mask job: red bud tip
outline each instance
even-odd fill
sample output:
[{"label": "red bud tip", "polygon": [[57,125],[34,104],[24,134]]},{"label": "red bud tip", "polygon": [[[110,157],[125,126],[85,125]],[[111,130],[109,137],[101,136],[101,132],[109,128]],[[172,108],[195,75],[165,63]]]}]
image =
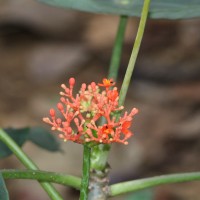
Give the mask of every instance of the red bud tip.
[{"label": "red bud tip", "polygon": [[96,88],[96,84],[97,83],[93,82],[91,84],[92,89],[95,89]]},{"label": "red bud tip", "polygon": [[54,109],[50,109],[50,113],[49,111],[51,117],[55,117],[55,110]]},{"label": "red bud tip", "polygon": [[67,127],[67,130],[68,134],[72,133],[72,128],[71,127]]},{"label": "red bud tip", "polygon": [[140,111],[136,108],[133,108],[131,112],[132,115],[134,115],[138,113]]},{"label": "red bud tip", "polygon": [[74,122],[78,124],[79,122],[78,118],[74,118]]},{"label": "red bud tip", "polygon": [[56,120],[57,124],[61,124],[62,122],[63,121],[59,118]]},{"label": "red bud tip", "polygon": [[63,97],[61,97],[60,100],[63,104],[65,102],[65,98]]},{"label": "red bud tip", "polygon": [[75,82],[75,79],[73,77],[69,79],[69,82],[70,86],[74,86]]},{"label": "red bud tip", "polygon": [[64,108],[62,104],[63,103],[59,103],[58,102],[57,107],[60,111],[63,111]]},{"label": "red bud tip", "polygon": [[83,83],[81,87],[82,90],[85,90],[87,87],[85,83]]}]

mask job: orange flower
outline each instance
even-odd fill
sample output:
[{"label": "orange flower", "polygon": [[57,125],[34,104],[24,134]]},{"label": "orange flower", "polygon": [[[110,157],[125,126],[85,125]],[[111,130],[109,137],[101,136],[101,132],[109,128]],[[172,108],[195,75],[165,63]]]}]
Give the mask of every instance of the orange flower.
[{"label": "orange flower", "polygon": [[108,134],[106,135],[111,134],[113,133],[113,127],[110,125],[104,125],[101,130],[103,134]]},{"label": "orange flower", "polygon": [[115,85],[115,81],[114,83],[113,79],[107,79],[105,78],[101,81],[104,83],[100,83],[97,85],[108,88]]},{"label": "orange flower", "polygon": [[[61,97],[60,101],[57,105],[57,108],[61,115],[61,118],[58,118],[54,109],[50,109],[50,117],[43,118],[43,121],[51,126],[53,130],[59,132],[58,136],[65,141],[71,141],[82,144],[90,142],[96,144],[105,143],[103,144],[117,143],[128,144],[127,140],[133,135],[129,128],[130,128],[133,117],[138,111],[135,107],[130,113],[126,112],[123,114],[117,122],[115,115],[116,111],[120,111],[124,109],[124,107],[119,105],[119,95],[116,87],[111,87],[115,84],[112,79],[103,79],[103,83],[97,85],[94,81],[91,84],[87,85],[83,83],[78,94],[74,95],[73,92],[75,84],[76,83],[74,78],[69,78],[69,86],[62,84],[61,86],[64,91],[60,92]],[[105,124],[101,125],[98,125],[99,120],[105,119]],[[102,90],[100,90],[99,86],[106,87]]]},{"label": "orange flower", "polygon": [[131,121],[126,121],[122,123],[122,133],[127,134],[131,133],[129,132],[131,131],[127,129],[129,129],[131,125]]}]

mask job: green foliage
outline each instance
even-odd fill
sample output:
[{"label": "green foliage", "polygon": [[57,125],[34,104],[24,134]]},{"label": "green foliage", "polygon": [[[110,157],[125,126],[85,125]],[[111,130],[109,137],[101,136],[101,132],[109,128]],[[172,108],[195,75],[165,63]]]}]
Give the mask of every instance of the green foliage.
[{"label": "green foliage", "polygon": [[[30,128],[26,127],[28,128],[22,128],[18,129],[8,128],[4,129],[5,132],[21,147],[22,147],[24,143],[28,140],[32,142],[38,146],[49,151],[53,151],[53,152],[57,151],[61,151],[60,146],[60,144],[54,136],[45,129],[40,127],[34,127]],[[12,152],[1,140],[0,143],[0,158],[3,158],[11,155],[12,153]]]},{"label": "green foliage", "polygon": [[32,127],[34,128],[30,128],[28,139],[32,142],[40,147],[52,152],[57,151],[61,151],[60,146],[60,144],[53,134],[50,133],[45,129],[41,127]]},{"label": "green foliage", "polygon": [[[144,1],[140,0],[37,0],[37,1],[51,5],[66,8],[75,9],[88,12],[99,13],[113,14],[120,15],[135,16],[139,17],[141,14],[142,6]],[[152,0],[149,15],[150,18],[158,19],[162,18],[169,19],[175,19],[192,18],[200,16],[200,0]]]},{"label": "green foliage", "polygon": [[0,174],[0,199],[3,200],[9,200],[9,197],[7,189],[3,178],[1,172]]},{"label": "green foliage", "polygon": [[[12,128],[7,128],[3,130],[21,147],[28,138],[29,128],[14,129]],[[0,158],[3,158],[8,156],[12,154],[12,152],[1,140],[0,143]]]}]

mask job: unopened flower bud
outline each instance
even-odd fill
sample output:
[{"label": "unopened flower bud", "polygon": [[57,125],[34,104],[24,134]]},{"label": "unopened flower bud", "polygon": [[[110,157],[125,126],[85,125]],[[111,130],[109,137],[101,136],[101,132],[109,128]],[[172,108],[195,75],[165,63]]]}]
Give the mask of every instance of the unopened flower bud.
[{"label": "unopened flower bud", "polygon": [[61,97],[60,100],[62,103],[65,103],[65,98],[63,97]]},{"label": "unopened flower bud", "polygon": [[58,122],[56,123],[60,125],[62,122],[63,121],[59,118],[55,121]]},{"label": "unopened flower bud", "polygon": [[91,141],[88,137],[87,139],[86,137],[85,142],[90,142]]},{"label": "unopened flower bud", "polygon": [[65,90],[67,88],[65,84],[61,84],[61,88],[63,88]]},{"label": "unopened flower bud", "polygon": [[96,88],[96,83],[94,82],[91,83],[91,87],[94,91]]},{"label": "unopened flower bud", "polygon": [[71,127],[67,127],[67,133],[70,134],[72,133],[72,128]]},{"label": "unopened flower bud", "polygon": [[70,86],[74,86],[75,82],[75,79],[73,77],[69,79],[69,82]]},{"label": "unopened flower bud", "polygon": [[128,145],[128,144],[127,140],[125,143],[124,141],[124,145]]},{"label": "unopened flower bud", "polygon": [[43,118],[43,121],[46,123],[51,123],[50,119],[48,118]]},{"label": "unopened flower bud", "polygon": [[86,85],[84,82],[81,87],[82,90],[85,90],[87,86]]},{"label": "unopened flower bud", "polygon": [[133,108],[131,112],[132,115],[134,115],[138,113],[138,109],[137,108]]},{"label": "unopened flower bud", "polygon": [[50,111],[49,112],[51,117],[55,117],[55,110],[54,109],[50,109]]},{"label": "unopened flower bud", "polygon": [[61,111],[65,110],[64,109],[63,104],[62,103],[58,103],[57,106],[57,108]]},{"label": "unopened flower bud", "polygon": [[78,128],[79,126],[79,122],[78,118],[74,118],[74,123],[75,123]]}]

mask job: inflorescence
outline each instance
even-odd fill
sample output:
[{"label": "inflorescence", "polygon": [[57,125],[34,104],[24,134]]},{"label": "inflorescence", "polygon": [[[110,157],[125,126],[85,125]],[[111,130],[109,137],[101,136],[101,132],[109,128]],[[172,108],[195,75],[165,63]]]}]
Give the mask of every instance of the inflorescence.
[{"label": "inflorescence", "polygon": [[[51,125],[52,126],[52,130],[56,130],[60,132],[59,137],[65,141],[70,140],[74,142],[83,144],[84,143],[92,142],[96,144],[100,143],[109,144],[114,142],[119,143],[128,144],[127,139],[129,139],[133,134],[129,129],[131,125],[133,117],[138,111],[135,107],[130,113],[126,112],[118,119],[116,117],[116,113],[121,112],[124,108],[123,106],[119,106],[118,99],[119,101],[119,95],[116,87],[112,87],[116,84],[110,79],[103,79],[102,83],[97,84],[93,82],[87,86],[84,82],[80,89],[79,93],[74,96],[73,91],[75,83],[75,79],[70,77],[69,82],[69,88],[64,83],[60,86],[65,90],[59,94],[61,95],[60,102],[56,105],[62,116],[63,117],[57,117],[54,109],[50,109],[50,118],[43,118],[43,121]],[[103,125],[98,125],[103,117],[105,122]],[[100,87],[105,89],[101,91]]]}]

